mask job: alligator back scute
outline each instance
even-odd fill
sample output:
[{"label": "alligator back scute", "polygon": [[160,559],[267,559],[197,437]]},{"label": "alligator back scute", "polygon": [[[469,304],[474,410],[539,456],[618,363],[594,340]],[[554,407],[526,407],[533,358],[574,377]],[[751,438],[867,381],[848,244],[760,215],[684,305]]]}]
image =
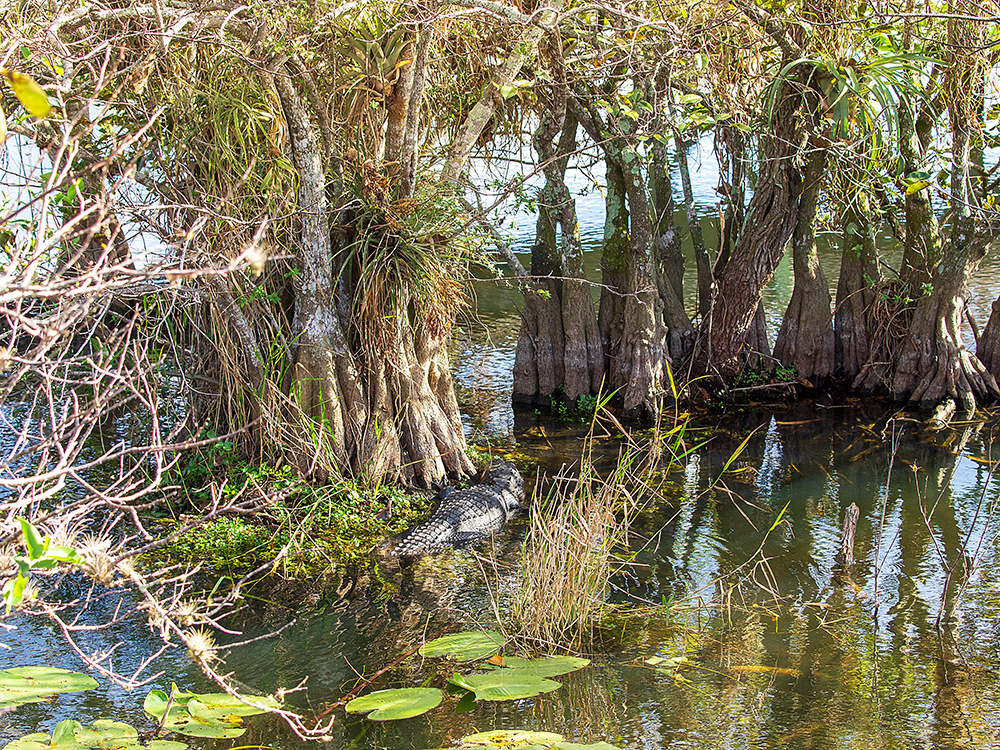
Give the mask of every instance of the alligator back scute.
[{"label": "alligator back scute", "polygon": [[430,518],[425,522],[406,531],[389,541],[390,554],[403,557],[419,556],[450,545],[472,542],[497,532],[507,520],[523,509],[524,485],[521,475],[511,463],[496,460],[488,467],[483,483],[444,496]]}]

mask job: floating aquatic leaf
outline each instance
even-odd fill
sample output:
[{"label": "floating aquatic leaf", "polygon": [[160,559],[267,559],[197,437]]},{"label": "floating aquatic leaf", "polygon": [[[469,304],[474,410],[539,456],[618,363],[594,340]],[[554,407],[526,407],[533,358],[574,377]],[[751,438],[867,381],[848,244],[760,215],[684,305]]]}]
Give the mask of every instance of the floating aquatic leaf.
[{"label": "floating aquatic leaf", "polygon": [[98,686],[97,681],[86,675],[68,670],[41,666],[32,666],[0,670],[0,709],[6,708],[26,703],[42,701],[56,694],[64,692],[77,692],[92,689]]},{"label": "floating aquatic leaf", "polygon": [[241,725],[241,717],[265,712],[267,708],[277,708],[280,704],[275,699],[266,696],[246,695],[244,699],[264,707],[250,706],[225,693],[199,694],[178,690],[175,684],[172,688],[172,699],[162,690],[152,690],[143,702],[146,712],[162,723],[165,729],[189,736],[212,738],[231,738],[241,736],[245,730]]},{"label": "floating aquatic leaf", "polygon": [[471,661],[490,656],[500,650],[506,641],[502,635],[493,631],[475,631],[454,634],[435,639],[423,645],[420,649],[420,654],[425,657],[436,656],[450,656],[460,661]]},{"label": "floating aquatic leaf", "polygon": [[461,740],[462,745],[471,747],[478,746],[502,746],[507,747],[534,746],[549,747],[563,740],[563,735],[547,732],[519,730],[494,730],[465,736]]},{"label": "floating aquatic leaf", "polygon": [[281,704],[276,700],[268,696],[258,696],[250,695],[244,696],[244,700],[257,704],[262,707],[252,706],[230,695],[223,693],[191,694],[193,698],[188,704],[189,711],[193,714],[197,711],[199,717],[207,719],[211,718],[229,720],[235,717],[248,716],[263,713],[269,708],[278,708]]},{"label": "floating aquatic leaf", "polygon": [[50,112],[52,108],[47,96],[40,86],[31,76],[3,68],[0,72],[7,80],[21,104],[34,116],[41,119],[46,117]]},{"label": "floating aquatic leaf", "polygon": [[600,742],[588,744],[584,744],[562,741],[555,744],[555,747],[564,750],[620,750],[619,748],[606,742]]},{"label": "floating aquatic leaf", "polygon": [[454,707],[454,712],[457,714],[468,712],[476,709],[476,698],[475,693],[462,689],[452,685],[448,685],[450,693],[452,689],[462,694],[460,698]]},{"label": "floating aquatic leaf", "polygon": [[368,719],[379,721],[404,719],[420,715],[438,706],[443,698],[442,692],[435,688],[404,688],[377,691],[350,701],[345,708],[347,712],[360,713],[370,712]]},{"label": "floating aquatic leaf", "polygon": [[476,700],[499,701],[531,697],[558,689],[560,683],[515,670],[498,669],[486,674],[466,676],[456,674],[448,681],[475,694]]},{"label": "floating aquatic leaf", "polygon": [[183,743],[160,740],[154,740],[145,745],[139,739],[136,729],[125,723],[102,719],[95,721],[91,728],[85,727],[75,720],[66,720],[56,725],[51,737],[44,733],[33,733],[7,744],[2,750],[186,750],[187,746]]},{"label": "floating aquatic leaf", "polygon": [[578,657],[564,656],[554,656],[532,659],[526,659],[518,657],[507,657],[503,666],[506,670],[516,670],[521,673],[538,677],[554,677],[575,671],[589,664],[590,660]]},{"label": "floating aquatic leaf", "polygon": [[802,676],[798,670],[787,668],[772,667],[761,665],[731,665],[727,668],[731,671],[750,674],[769,674],[783,676]]}]

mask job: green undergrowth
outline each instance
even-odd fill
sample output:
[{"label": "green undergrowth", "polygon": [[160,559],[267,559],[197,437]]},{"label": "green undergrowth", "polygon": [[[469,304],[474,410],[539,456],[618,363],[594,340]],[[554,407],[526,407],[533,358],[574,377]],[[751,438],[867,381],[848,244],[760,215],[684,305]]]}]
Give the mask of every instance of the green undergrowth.
[{"label": "green undergrowth", "polygon": [[273,561],[282,574],[294,577],[316,575],[332,568],[362,563],[381,539],[404,530],[425,515],[433,500],[425,494],[404,492],[401,488],[381,483],[332,479],[326,483],[313,483],[297,477],[290,466],[248,465],[229,453],[225,444],[217,444],[212,451],[189,459],[171,478],[171,484],[179,489],[160,520],[162,536],[169,536],[207,513],[212,506],[212,485],[222,504],[244,501],[251,494],[265,498],[275,498],[249,513],[225,513],[181,535],[156,553],[159,558],[186,563],[198,561],[210,570],[232,574],[245,573]]}]

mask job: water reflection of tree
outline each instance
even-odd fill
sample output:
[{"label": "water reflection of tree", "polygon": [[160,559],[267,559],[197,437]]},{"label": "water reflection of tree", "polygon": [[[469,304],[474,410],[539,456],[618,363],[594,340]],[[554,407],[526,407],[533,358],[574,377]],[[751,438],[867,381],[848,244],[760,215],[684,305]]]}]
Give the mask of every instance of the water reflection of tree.
[{"label": "water reflection of tree", "polygon": [[[714,616],[705,620],[698,662],[723,674],[709,679],[717,706],[731,705],[736,684],[742,713],[731,720],[757,726],[752,744],[768,747],[791,743],[800,747],[844,746],[863,735],[875,746],[903,747],[919,736],[939,747],[984,738],[983,694],[997,691],[981,670],[990,645],[977,638],[975,626],[961,620],[969,600],[967,553],[978,544],[989,524],[990,473],[981,469],[957,491],[960,455],[983,449],[975,428],[946,435],[922,432],[911,421],[888,422],[881,406],[869,405],[853,413],[824,411],[812,405],[754,413],[700,456],[681,505],[679,526],[665,535],[659,549],[672,552],[675,567],[693,581],[719,574]],[[837,572],[834,565],[843,510],[853,501],[861,510],[853,569]],[[751,472],[718,477],[730,454],[756,425],[765,426],[750,438],[745,455],[758,457]],[[884,447],[894,428],[906,431],[891,464]],[[994,554],[988,543],[978,550],[983,560]],[[781,525],[768,533],[773,520],[785,508]],[[843,414],[831,431],[831,414]]]}]

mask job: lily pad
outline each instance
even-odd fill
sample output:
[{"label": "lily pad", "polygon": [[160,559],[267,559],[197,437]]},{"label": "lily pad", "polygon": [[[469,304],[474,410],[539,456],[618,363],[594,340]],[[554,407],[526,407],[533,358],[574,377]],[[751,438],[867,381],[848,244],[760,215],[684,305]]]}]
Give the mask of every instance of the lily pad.
[{"label": "lily pad", "polygon": [[475,693],[476,700],[498,701],[519,699],[536,696],[542,693],[554,691],[560,687],[560,683],[515,670],[498,669],[486,674],[466,676],[456,674],[448,682]]},{"label": "lily pad", "polygon": [[423,714],[438,706],[443,698],[442,692],[435,688],[403,688],[377,691],[352,700],[346,705],[345,710],[352,713],[361,713],[370,712],[368,719],[379,721],[405,719]]},{"label": "lily pad", "polygon": [[[190,736],[213,738],[233,738],[244,734],[241,717],[265,712],[266,708],[252,707],[225,693],[197,694],[178,690],[175,684],[172,688],[172,699],[162,690],[152,690],[144,701],[144,710],[162,724],[164,729]],[[277,708],[280,704],[274,699],[267,696],[246,695],[244,699],[268,708]]]},{"label": "lily pad", "polygon": [[617,747],[605,742],[599,742],[591,744],[581,744],[564,741],[562,735],[554,733],[525,730],[495,730],[465,736],[460,741],[459,750],[480,750],[484,748],[500,750],[551,750],[556,747],[562,750],[620,750]]},{"label": "lily pad", "polygon": [[490,656],[500,650],[505,642],[505,638],[500,634],[493,631],[476,631],[453,634],[441,637],[424,644],[420,649],[420,654],[425,657],[440,656],[450,656],[460,661],[472,661]]},{"label": "lily pad", "polygon": [[0,670],[0,710],[25,703],[42,701],[61,692],[77,692],[92,689],[98,686],[98,682],[90,676],[68,670],[42,666],[32,666]]},{"label": "lily pad", "polygon": [[528,746],[549,747],[563,740],[563,735],[548,732],[517,730],[494,730],[465,736],[461,740],[462,745],[467,747],[486,746],[492,746],[515,747]]},{"label": "lily pad", "polygon": [[108,720],[98,720],[89,728],[74,720],[65,720],[56,726],[51,737],[45,733],[33,733],[8,743],[2,750],[186,750],[187,746],[183,743],[160,740],[153,740],[145,745],[139,739],[136,729],[125,723]]},{"label": "lily pad", "polygon": [[552,677],[570,673],[590,664],[590,659],[567,656],[554,656],[531,659],[526,659],[518,657],[507,657],[504,661],[503,670],[515,670],[538,677]]}]

